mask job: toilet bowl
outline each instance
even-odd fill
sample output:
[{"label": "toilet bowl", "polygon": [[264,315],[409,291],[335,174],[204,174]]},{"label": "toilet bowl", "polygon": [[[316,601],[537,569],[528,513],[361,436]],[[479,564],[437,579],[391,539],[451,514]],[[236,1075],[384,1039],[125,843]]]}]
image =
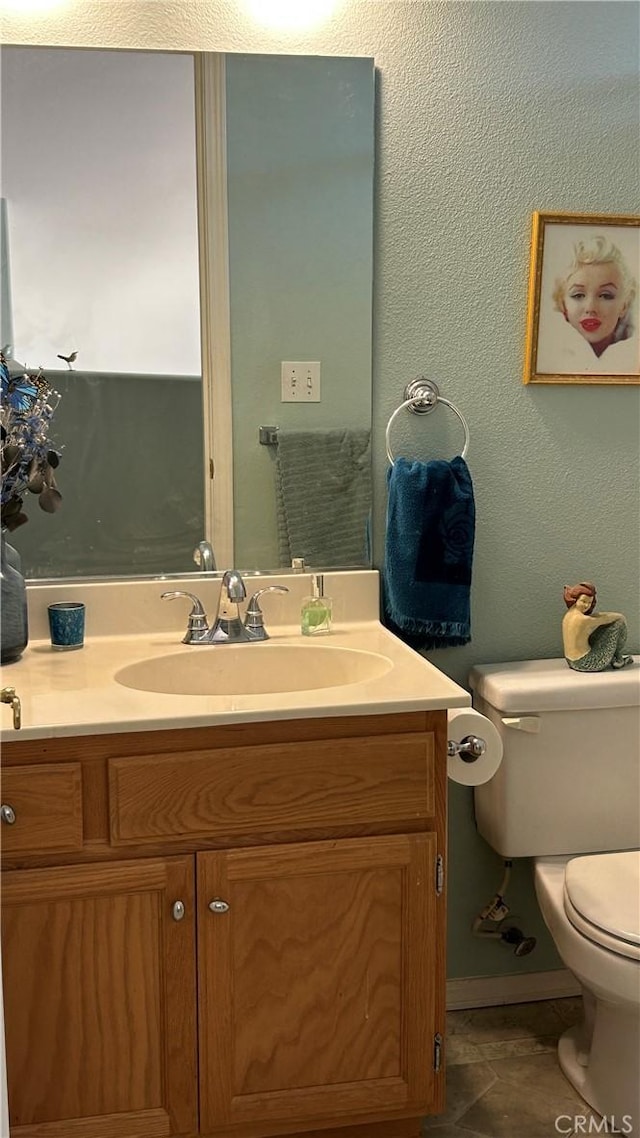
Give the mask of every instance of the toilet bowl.
[{"label": "toilet bowl", "polygon": [[563,1072],[594,1111],[603,1116],[599,1133],[619,1132],[640,1138],[640,812],[640,658],[626,669],[586,674],[569,669],[564,660],[523,661],[474,667],[470,675],[475,707],[495,724],[502,736],[504,756],[495,776],[474,790],[476,824],[480,834],[504,858],[533,857],[535,888],[539,907],[561,958],[582,986],[584,1016],[581,1024],[562,1035],[557,1054]]},{"label": "toilet bowl", "polygon": [[[535,889],[541,912],[561,958],[582,985],[584,1020],[563,1034],[558,1047],[558,1061],[567,1078],[590,1106],[626,1135],[640,1135],[640,851],[580,858],[538,858],[534,865]],[[628,877],[618,899],[621,905],[620,919],[616,919],[615,899],[607,889],[616,879],[621,857],[627,859]],[[571,888],[571,872],[580,869],[579,882],[583,888]],[[608,928],[602,928],[600,913],[606,913]],[[627,887],[633,879],[632,892]]]}]

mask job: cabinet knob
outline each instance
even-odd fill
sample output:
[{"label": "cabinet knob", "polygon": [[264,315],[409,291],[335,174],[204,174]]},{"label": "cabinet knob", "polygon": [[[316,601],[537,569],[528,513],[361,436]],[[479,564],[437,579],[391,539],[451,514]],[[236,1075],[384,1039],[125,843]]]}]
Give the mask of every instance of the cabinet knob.
[{"label": "cabinet knob", "polygon": [[15,812],[11,806],[7,804],[3,804],[0,808],[0,816],[3,822],[9,825],[13,825],[16,821],[16,816]]},{"label": "cabinet knob", "polygon": [[185,914],[185,908],[184,903],[180,900],[176,900],[172,907],[172,916],[175,921],[180,921],[184,918]]},{"label": "cabinet knob", "polygon": [[208,907],[214,913],[219,914],[226,913],[229,909],[229,904],[223,900],[218,898],[215,898],[209,902]]}]

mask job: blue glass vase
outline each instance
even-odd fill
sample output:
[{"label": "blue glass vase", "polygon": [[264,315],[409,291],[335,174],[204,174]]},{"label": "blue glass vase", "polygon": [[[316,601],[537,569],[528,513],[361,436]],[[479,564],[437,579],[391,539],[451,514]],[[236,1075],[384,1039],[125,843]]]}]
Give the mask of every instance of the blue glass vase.
[{"label": "blue glass vase", "polygon": [[10,663],[19,659],[28,642],[28,624],[26,587],[24,578],[21,572],[21,565],[19,553],[6,541],[4,533],[0,533],[0,659],[2,664]]}]

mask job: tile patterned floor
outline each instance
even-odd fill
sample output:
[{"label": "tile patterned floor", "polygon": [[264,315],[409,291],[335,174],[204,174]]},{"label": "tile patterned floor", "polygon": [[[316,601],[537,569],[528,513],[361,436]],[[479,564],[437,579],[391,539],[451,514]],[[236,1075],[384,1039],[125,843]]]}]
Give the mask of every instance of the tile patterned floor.
[{"label": "tile patterned floor", "polygon": [[581,1018],[580,999],[562,999],[542,1002],[450,1012],[447,1018],[447,1109],[443,1115],[424,1120],[423,1138],[557,1138],[562,1134],[566,1138],[584,1132],[584,1124],[573,1121],[578,1116],[598,1118],[574,1090],[559,1068],[556,1055],[557,1041],[562,1032]]}]

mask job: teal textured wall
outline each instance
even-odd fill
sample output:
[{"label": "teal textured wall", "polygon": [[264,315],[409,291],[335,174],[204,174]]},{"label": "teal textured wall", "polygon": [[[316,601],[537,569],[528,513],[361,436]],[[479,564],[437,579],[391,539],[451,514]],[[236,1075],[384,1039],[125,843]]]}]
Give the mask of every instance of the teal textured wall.
[{"label": "teal textured wall", "polygon": [[[473,590],[473,642],[467,647],[432,654],[437,665],[463,683],[472,663],[560,654],[561,585],[584,574],[598,582],[602,606],[627,611],[632,649],[640,649],[638,581],[640,493],[640,389],[619,387],[521,386],[531,211],[632,212],[638,208],[639,29],[637,4],[591,0],[446,3],[363,0],[339,5],[332,20],[307,33],[268,33],[250,23],[239,0],[181,1],[122,0],[106,20],[99,0],[85,2],[32,20],[4,17],[3,35],[12,42],[63,42],[218,50],[373,55],[378,69],[374,345],[375,557],[382,558],[385,505],[384,428],[406,381],[424,370],[467,415],[471,431],[470,463],[477,495],[478,531]],[[530,933],[541,933],[537,952],[521,960],[470,935],[470,921],[499,884],[501,862],[474,833],[471,792],[456,786],[450,790],[449,975],[464,976],[538,970],[558,963],[537,916],[527,863],[517,868],[511,893],[512,907]],[[454,419],[439,410],[435,416],[406,425],[407,440],[425,455],[453,453],[461,441]]]}]

